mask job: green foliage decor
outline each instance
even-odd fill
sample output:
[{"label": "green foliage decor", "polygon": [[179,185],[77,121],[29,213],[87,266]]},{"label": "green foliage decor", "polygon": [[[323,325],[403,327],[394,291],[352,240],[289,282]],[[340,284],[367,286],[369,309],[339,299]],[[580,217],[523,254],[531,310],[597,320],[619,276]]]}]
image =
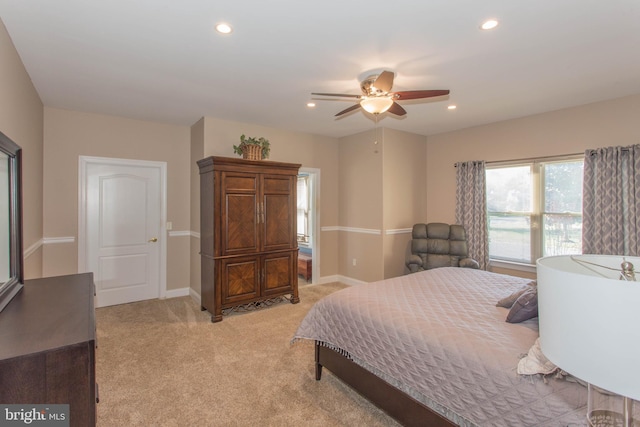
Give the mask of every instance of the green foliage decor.
[{"label": "green foliage decor", "polygon": [[254,137],[247,137],[243,134],[240,138],[241,143],[238,145],[234,145],[233,148],[235,153],[242,156],[243,154],[243,147],[246,145],[259,145],[262,149],[262,158],[266,160],[269,156],[270,150],[270,142],[263,137],[256,138]]}]

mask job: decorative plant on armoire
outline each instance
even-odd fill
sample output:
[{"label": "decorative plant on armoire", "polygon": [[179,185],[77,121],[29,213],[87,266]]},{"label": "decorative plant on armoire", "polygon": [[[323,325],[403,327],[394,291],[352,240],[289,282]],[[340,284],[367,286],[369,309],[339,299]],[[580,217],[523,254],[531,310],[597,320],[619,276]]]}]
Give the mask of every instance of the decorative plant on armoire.
[{"label": "decorative plant on armoire", "polygon": [[241,144],[233,146],[234,152],[239,155],[243,156],[244,159],[257,160],[267,159],[269,157],[270,149],[270,142],[263,137],[255,138],[257,137],[247,137],[243,134],[240,138]]}]

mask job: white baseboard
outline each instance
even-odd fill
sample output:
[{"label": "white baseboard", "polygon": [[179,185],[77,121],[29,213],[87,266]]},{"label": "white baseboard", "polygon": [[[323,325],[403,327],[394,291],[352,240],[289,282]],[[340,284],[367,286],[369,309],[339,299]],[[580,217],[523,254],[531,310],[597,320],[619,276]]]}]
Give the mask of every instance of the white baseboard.
[{"label": "white baseboard", "polygon": [[345,276],[341,275],[333,275],[331,276],[324,276],[320,278],[317,284],[324,284],[328,283],[337,282],[343,283],[349,285],[356,285],[368,283],[368,282],[363,281]]},{"label": "white baseboard", "polygon": [[166,290],[163,298],[172,298],[188,296],[191,294],[189,292],[190,288],[186,287],[184,288]]},{"label": "white baseboard", "polygon": [[332,275],[334,276],[326,276],[320,277],[316,283],[312,283],[315,284],[323,284],[335,282],[339,280],[338,277],[340,276],[336,275]]},{"label": "white baseboard", "polygon": [[189,295],[199,304],[201,304],[201,296],[197,291],[192,288],[188,288],[189,290]]}]

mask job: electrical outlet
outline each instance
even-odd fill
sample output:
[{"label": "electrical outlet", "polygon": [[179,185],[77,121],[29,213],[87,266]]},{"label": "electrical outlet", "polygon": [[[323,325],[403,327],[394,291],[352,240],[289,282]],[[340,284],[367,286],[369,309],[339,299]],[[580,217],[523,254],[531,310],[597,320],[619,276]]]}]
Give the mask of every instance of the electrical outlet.
[{"label": "electrical outlet", "polygon": [[353,258],[352,261],[352,265],[355,266],[357,265],[357,261],[356,258]]}]

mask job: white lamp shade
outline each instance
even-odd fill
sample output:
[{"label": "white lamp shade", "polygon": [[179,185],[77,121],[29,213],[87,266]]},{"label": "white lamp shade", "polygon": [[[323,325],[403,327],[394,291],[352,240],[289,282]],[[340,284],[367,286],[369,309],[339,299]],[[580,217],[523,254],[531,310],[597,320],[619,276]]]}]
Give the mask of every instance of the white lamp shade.
[{"label": "white lamp shade", "polygon": [[[540,343],[542,351],[549,360],[565,371],[580,379],[609,391],[640,401],[640,282],[619,280],[623,256],[593,255],[543,257],[537,261]],[[640,269],[640,258],[624,256],[625,260],[633,263],[636,269]],[[592,265],[609,266],[611,270]]]},{"label": "white lamp shade", "polygon": [[362,99],[360,103],[361,107],[366,111],[372,114],[380,114],[385,112],[392,106],[394,101],[388,97],[367,97]]}]

